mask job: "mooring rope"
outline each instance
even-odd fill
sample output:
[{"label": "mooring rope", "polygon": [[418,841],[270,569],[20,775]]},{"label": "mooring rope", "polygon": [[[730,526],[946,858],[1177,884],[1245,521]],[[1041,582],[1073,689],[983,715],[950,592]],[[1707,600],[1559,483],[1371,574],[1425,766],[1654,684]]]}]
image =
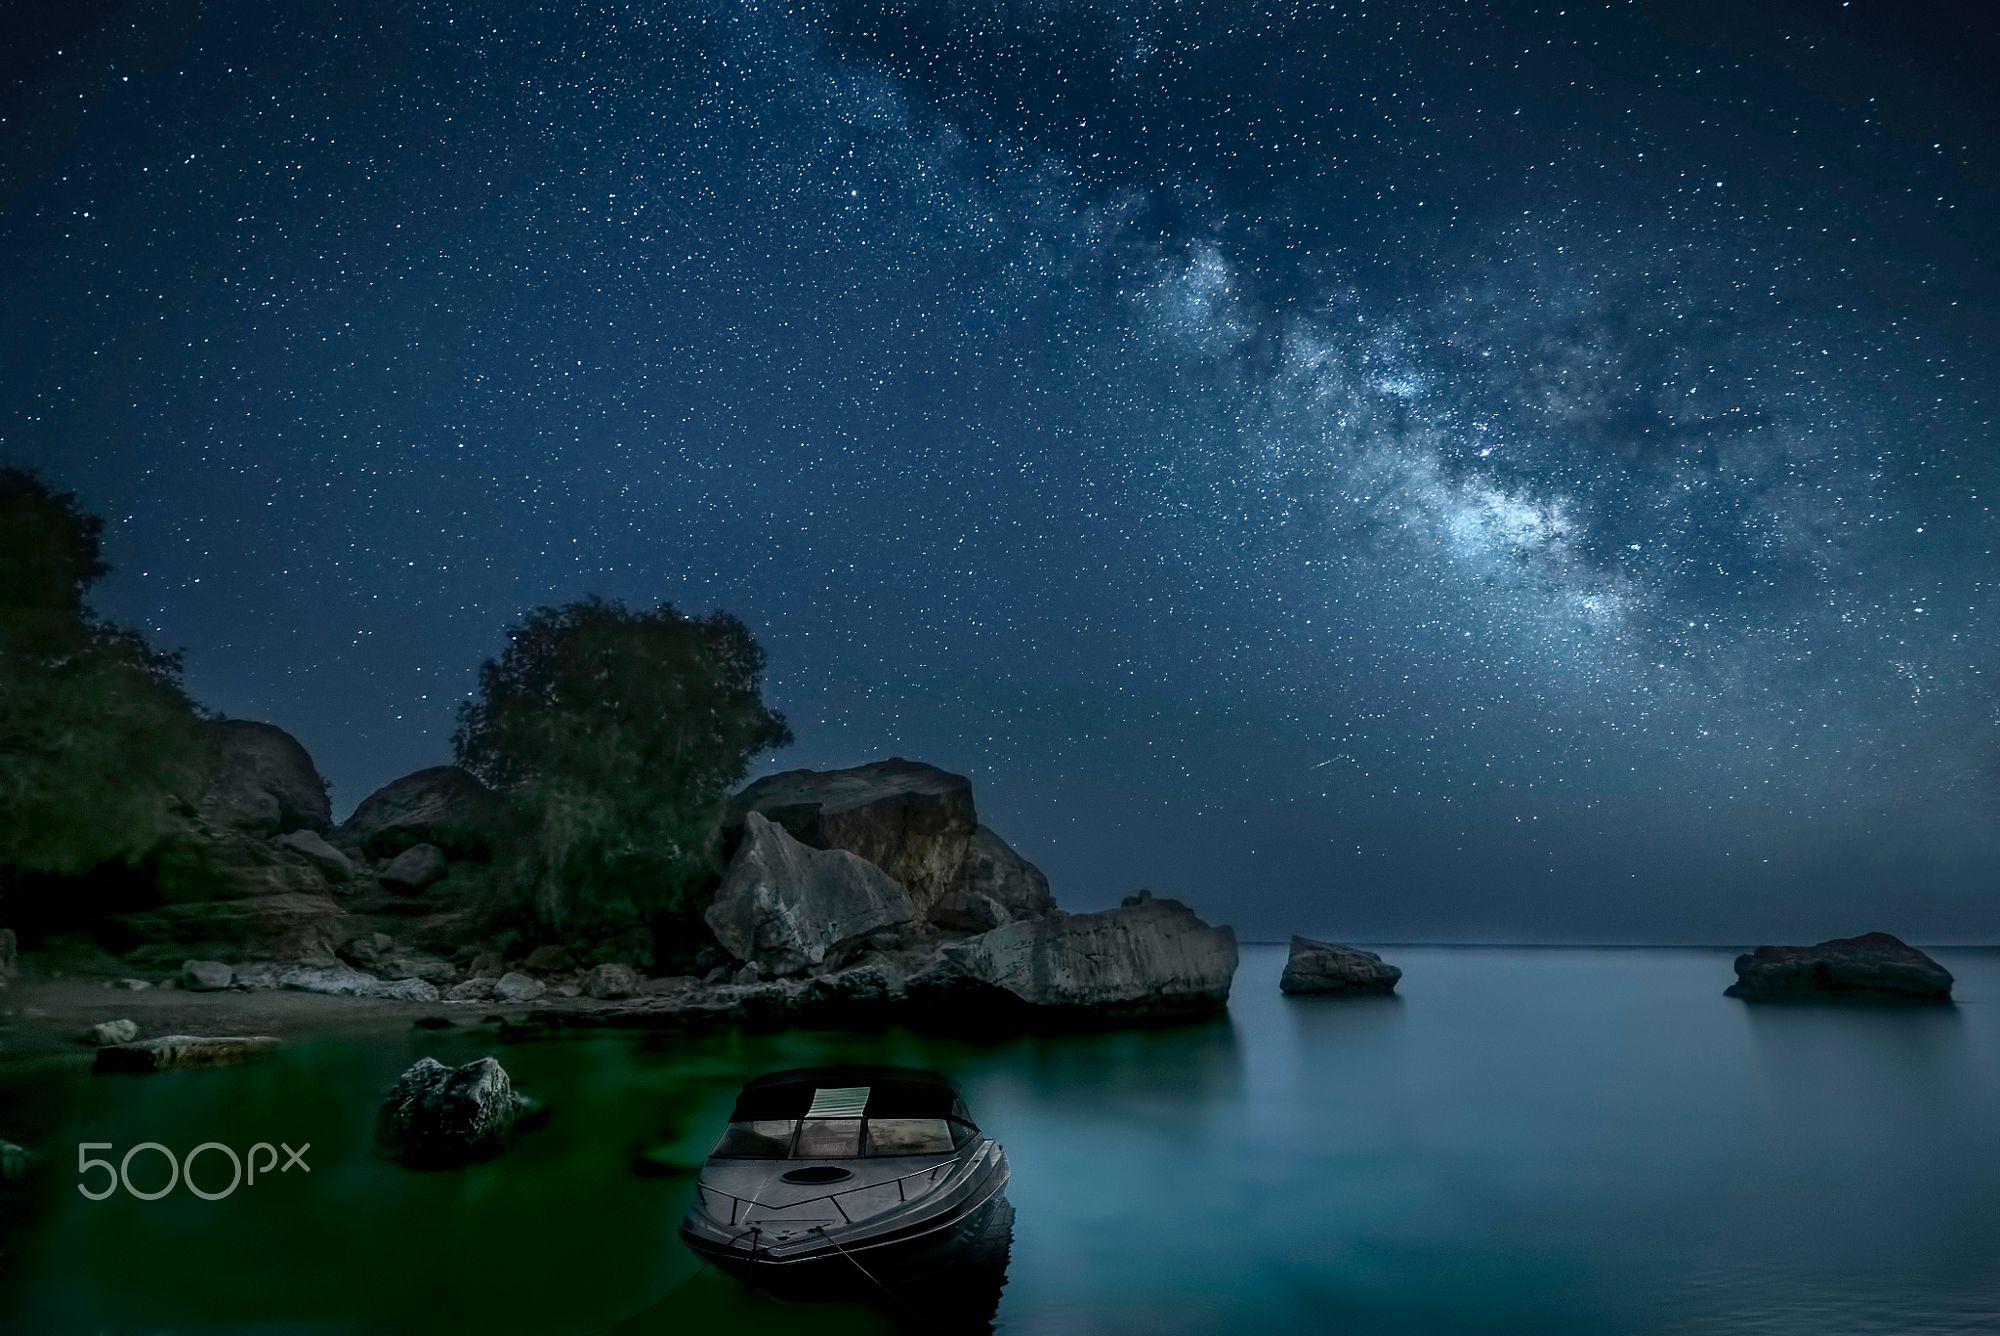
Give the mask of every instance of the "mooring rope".
[{"label": "mooring rope", "polygon": [[[654,1300],[601,1331],[599,1336],[607,1336],[628,1326],[663,1306],[709,1269],[715,1263],[716,1257],[707,1257],[695,1271]],[[724,1248],[733,1248],[734,1244],[747,1236],[753,1236],[761,1231],[761,1225],[757,1223],[731,1237],[725,1244]],[[756,1240],[752,1237],[751,1250],[751,1263],[754,1268]]]},{"label": "mooring rope", "polygon": [[832,1247],[895,1304],[916,1321],[921,1329],[935,1333],[943,1333],[945,1329],[934,1323],[865,1267],[860,1260],[843,1248],[828,1232],[825,1225],[816,1226],[816,1231]]}]

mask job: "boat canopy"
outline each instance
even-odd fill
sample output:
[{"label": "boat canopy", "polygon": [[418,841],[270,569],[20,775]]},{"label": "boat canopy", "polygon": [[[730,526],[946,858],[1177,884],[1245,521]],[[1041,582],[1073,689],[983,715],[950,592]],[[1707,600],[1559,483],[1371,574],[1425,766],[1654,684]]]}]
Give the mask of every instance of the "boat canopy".
[{"label": "boat canopy", "polygon": [[751,1081],[740,1091],[730,1121],[736,1122],[812,1119],[855,1119],[943,1118],[971,1124],[970,1116],[954,1085],[938,1073],[910,1068],[853,1065],[805,1068],[775,1073]]}]

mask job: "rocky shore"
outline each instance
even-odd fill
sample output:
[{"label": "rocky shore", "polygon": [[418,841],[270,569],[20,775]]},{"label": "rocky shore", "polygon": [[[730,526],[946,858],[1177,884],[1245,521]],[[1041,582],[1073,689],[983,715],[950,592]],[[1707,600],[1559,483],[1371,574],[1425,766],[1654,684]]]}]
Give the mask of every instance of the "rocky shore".
[{"label": "rocky shore", "polygon": [[[900,757],[837,771],[792,770],[755,781],[728,800],[720,814],[721,856],[677,969],[653,965],[635,933],[530,941],[489,930],[482,909],[494,799],[470,773],[445,765],[406,775],[366,797],[345,822],[333,823],[326,785],[302,745],[273,725],[230,720],[211,724],[222,759],[202,801],[178,815],[161,902],[117,914],[114,934],[132,943],[121,959],[97,961],[96,972],[133,994],[148,988],[197,996],[298,993],[455,1013],[528,1010],[554,1023],[643,1025],[910,1018],[938,1024],[1087,1025],[1200,1016],[1225,1005],[1237,957],[1235,937],[1177,902],[1136,896],[1114,910],[1070,915],[1057,908],[1046,877],[978,817],[968,779]],[[162,1034],[132,1007],[107,1008],[84,1028],[128,1018],[147,1040]]]}]

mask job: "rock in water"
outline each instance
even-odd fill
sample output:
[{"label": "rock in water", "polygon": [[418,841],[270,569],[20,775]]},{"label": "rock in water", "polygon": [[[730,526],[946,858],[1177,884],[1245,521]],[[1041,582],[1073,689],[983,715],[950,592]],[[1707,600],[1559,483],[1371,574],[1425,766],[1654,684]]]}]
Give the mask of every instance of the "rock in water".
[{"label": "rock in water", "polygon": [[1850,998],[1935,1002],[1950,1002],[1954,977],[1929,956],[1889,934],[1877,932],[1851,938],[1830,940],[1808,947],[1762,946],[1735,959],[1737,982],[1726,990],[1726,995],[1749,1000],[1780,1001]]},{"label": "rock in water", "polygon": [[1291,938],[1287,962],[1280,983],[1281,991],[1290,994],[1353,995],[1378,995],[1392,993],[1401,976],[1401,969],[1387,963],[1375,953],[1353,947],[1324,942],[1295,935]]},{"label": "rock in water", "polygon": [[392,857],[416,844],[433,844],[453,855],[475,855],[484,849],[488,837],[485,818],[491,802],[489,791],[472,774],[455,766],[437,766],[399,778],[366,797],[338,830],[337,838],[348,847],[359,848],[375,858]]},{"label": "rock in water", "polygon": [[815,850],[757,811],[745,814],[743,839],[704,918],[719,941],[736,959],[752,963],[771,974],[792,974],[809,970],[843,954],[873,934],[907,925],[918,917],[906,889],[874,863],[842,849]]},{"label": "rock in water", "polygon": [[39,1158],[20,1145],[0,1139],[0,1183],[13,1183],[25,1180],[38,1164]]},{"label": "rock in water", "polygon": [[431,844],[417,844],[397,855],[381,873],[381,881],[393,889],[409,893],[414,893],[425,889],[443,877],[446,871],[446,860],[441,850]]},{"label": "rock in water", "polygon": [[581,980],[581,992],[594,999],[612,1000],[630,997],[639,990],[640,980],[637,971],[629,965],[618,963],[607,963],[596,966],[584,974]]},{"label": "rock in water", "polygon": [[823,772],[797,770],[769,776],[752,783],[729,801],[725,827],[745,826],[748,814],[761,814],[803,844],[822,850],[845,850],[873,864],[901,884],[920,916],[960,884],[967,847],[977,825],[969,779],[923,763],[894,758],[848,769]]},{"label": "rock in water", "polygon": [[1101,912],[1017,921],[942,949],[938,964],[909,982],[911,1000],[1023,1019],[1079,1020],[1188,1015],[1220,1010],[1226,1003],[1239,952],[1232,929],[1205,925],[1186,905],[1170,899],[1146,899]]},{"label": "rock in water", "polygon": [[138,1026],[131,1019],[117,1019],[95,1024],[86,1036],[86,1041],[100,1047],[130,1043],[138,1037]]},{"label": "rock in water", "polygon": [[510,1077],[494,1057],[487,1056],[453,1069],[427,1056],[405,1070],[383,1104],[378,1117],[377,1133],[379,1141],[395,1149],[407,1163],[430,1166],[458,1164],[495,1154],[538,1105],[514,1091]]},{"label": "rock in water", "polygon": [[183,1035],[171,1035],[154,1039],[105,1047],[98,1050],[93,1069],[103,1072],[154,1072],[175,1069],[236,1065],[277,1048],[279,1040],[268,1036],[236,1036],[206,1037]]},{"label": "rock in water", "polygon": [[277,836],[270,841],[273,845],[298,854],[333,881],[342,882],[350,880],[353,874],[353,866],[347,856],[331,845],[316,832],[309,830],[296,830]]},{"label": "rock in water", "polygon": [[189,960],[183,963],[180,974],[180,987],[190,991],[217,991],[229,989],[235,982],[235,972],[231,966],[211,960]]},{"label": "rock in water", "polygon": [[492,1000],[498,1003],[515,1004],[533,1001],[542,997],[547,990],[546,985],[539,980],[518,971],[510,971],[499,978],[493,986]]},{"label": "rock in water", "polygon": [[213,825],[267,836],[301,828],[324,831],[330,827],[331,813],[327,788],[306,749],[285,731],[270,724],[234,719],[212,721],[205,725],[217,750],[217,769],[200,805],[202,817]]}]

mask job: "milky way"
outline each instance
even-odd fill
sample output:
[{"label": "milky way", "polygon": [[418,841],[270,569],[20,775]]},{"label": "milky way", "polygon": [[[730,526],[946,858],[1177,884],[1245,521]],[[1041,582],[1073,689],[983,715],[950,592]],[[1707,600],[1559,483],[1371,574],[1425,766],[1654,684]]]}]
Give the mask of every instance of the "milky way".
[{"label": "milky way", "polygon": [[321,760],[343,809],[395,773],[445,759],[454,706],[521,610],[586,593],[736,610],[758,631],[799,743],[772,764],[837,764],[900,752],[973,774],[985,813],[1083,908],[1150,885],[1259,937],[1304,930],[1378,939],[1716,940],[1887,929],[1937,939],[1993,938],[2000,709],[1993,690],[1995,108],[1982,83],[1997,42],[1990,16],[1833,6],[1548,8],[1056,4],[356,6],[324,14],[228,3],[102,21],[50,8],[9,70],[0,245],[14,291],[0,325],[0,444],[116,520],[107,610],[186,650],[191,689],[213,708],[290,727]]}]

